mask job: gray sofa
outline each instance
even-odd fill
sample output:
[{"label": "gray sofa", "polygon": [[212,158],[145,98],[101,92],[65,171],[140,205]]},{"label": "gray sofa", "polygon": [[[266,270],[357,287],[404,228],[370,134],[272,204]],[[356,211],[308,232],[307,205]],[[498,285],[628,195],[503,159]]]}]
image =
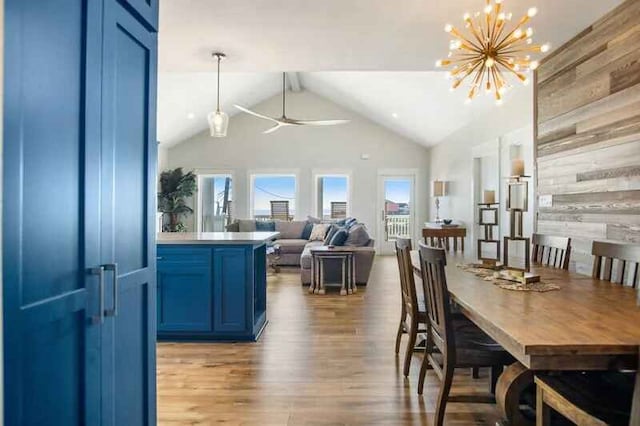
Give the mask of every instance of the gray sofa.
[{"label": "gray sofa", "polygon": [[[301,281],[305,286],[310,284],[311,253],[310,249],[314,246],[324,245],[324,241],[310,241],[303,237],[305,232],[309,233],[309,227],[318,220],[310,219],[311,220],[297,221],[275,221],[275,231],[280,233],[279,238],[272,242],[280,247],[280,256],[278,260],[278,266],[301,267]],[[355,245],[362,247],[355,256],[356,272],[356,283],[365,286],[368,280],[375,255],[374,240],[370,239],[366,233],[366,228],[362,223],[350,227],[349,235],[355,238],[348,238],[346,245]],[[230,232],[250,232],[267,230],[263,227],[270,226],[263,222],[259,223],[252,219],[237,219],[225,228]],[[325,269],[325,278],[327,282],[338,282],[341,278],[341,264],[333,259],[327,259]],[[365,229],[364,235],[360,228]],[[356,232],[360,232],[356,238]]]}]

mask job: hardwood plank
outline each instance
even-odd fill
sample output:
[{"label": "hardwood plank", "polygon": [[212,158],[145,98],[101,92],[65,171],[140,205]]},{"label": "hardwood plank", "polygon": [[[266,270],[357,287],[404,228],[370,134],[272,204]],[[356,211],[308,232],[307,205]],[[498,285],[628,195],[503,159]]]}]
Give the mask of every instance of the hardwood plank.
[{"label": "hardwood plank", "polygon": [[611,93],[616,93],[627,88],[631,87],[640,83],[640,61],[636,60],[629,64],[622,69],[619,69],[611,73],[611,85],[610,87]]},{"label": "hardwood plank", "polygon": [[[617,109],[614,109],[604,113],[597,117],[587,120],[576,123],[576,133],[583,133],[603,127],[638,115],[638,111],[640,111],[640,101],[637,102]],[[561,140],[561,137],[556,138]]]},{"label": "hardwood plank", "polygon": [[[157,353],[158,365],[158,425],[208,425],[212,424],[257,425],[365,424],[378,425],[409,425],[432,424],[439,382],[433,373],[428,373],[423,397],[417,395],[417,384],[421,355],[415,354],[409,378],[405,379],[398,365],[404,354],[397,357],[394,352],[394,343],[401,306],[396,257],[376,257],[368,287],[360,287],[358,293],[350,296],[338,296],[339,289],[331,289],[326,296],[310,295],[300,284],[299,270],[292,268],[268,276],[268,307],[269,323],[258,343],[159,343]],[[489,404],[452,403],[447,406],[445,423],[453,425],[494,424],[499,418],[496,407]],[[453,392],[483,392],[488,388],[488,371],[482,370],[480,380],[472,379],[469,371],[461,370],[455,374]]]},{"label": "hardwood plank", "polygon": [[554,132],[576,123],[592,119],[600,116],[612,110],[622,108],[636,103],[640,97],[640,85],[636,85],[598,100],[590,104],[586,105],[564,114],[546,121],[538,121],[539,138],[543,138]]},{"label": "hardwood plank", "polygon": [[640,41],[640,25],[634,25],[632,28],[616,37],[607,43],[607,47],[604,51],[575,67],[575,74],[578,79],[583,77],[591,73],[598,71],[610,63],[637,49],[637,46]]},{"label": "hardwood plank", "polygon": [[573,155],[575,155],[603,150],[611,147],[633,143],[640,142],[640,140],[637,134],[628,135],[590,144],[574,147],[573,149],[550,154],[542,157],[537,157],[538,163],[544,163]]},{"label": "hardwood plank", "polygon": [[628,214],[640,214],[640,190],[631,190],[627,191],[618,191],[578,194],[561,194],[553,197],[553,207],[540,208],[540,212],[572,212],[595,213]]},{"label": "hardwood plank", "polygon": [[577,151],[567,152],[563,155],[558,154],[552,158],[538,157],[538,170],[539,176],[543,178],[572,174],[576,175],[581,173],[614,168],[633,166],[640,163],[640,139],[632,142],[611,146],[606,142],[599,144],[594,144],[595,150],[585,150],[578,153],[574,153]]},{"label": "hardwood plank", "polygon": [[[617,225],[629,225],[640,226],[640,216],[630,215],[600,214],[578,213],[538,213],[538,220],[542,221],[565,222],[574,222],[599,223]],[[573,240],[572,244],[576,242]]]},{"label": "hardwood plank", "polygon": [[640,243],[640,226],[618,225],[607,225],[607,230],[606,235],[607,239],[631,243]]},{"label": "hardwood plank", "polygon": [[[565,184],[550,184],[544,185],[539,183],[537,189],[539,195],[553,195],[564,194],[581,193],[600,192],[614,190],[636,190],[640,189],[640,179],[636,179],[629,177],[623,177],[619,178],[599,178],[584,180],[578,182]],[[589,172],[577,175],[578,179],[582,175],[593,174],[597,176],[602,174],[609,173],[607,170],[599,171]],[[608,170],[622,170],[626,168],[610,169]]]},{"label": "hardwood plank", "polygon": [[606,224],[598,223],[563,222],[553,222],[538,220],[538,231],[543,234],[554,235],[558,235],[576,238],[601,239],[606,238]]},{"label": "hardwood plank", "polygon": [[578,173],[576,177],[577,181],[588,181],[604,179],[608,179],[624,177],[631,177],[640,176],[640,165],[631,166],[609,169],[605,169],[596,171],[588,172]]},{"label": "hardwood plank", "polygon": [[628,0],[615,9],[571,41],[557,49],[554,55],[549,56],[540,66],[538,70],[538,77],[541,83],[566,69],[580,65],[585,57],[593,57],[595,52],[603,49],[611,38],[632,28],[637,24],[637,18],[640,13],[640,3],[633,0]]}]

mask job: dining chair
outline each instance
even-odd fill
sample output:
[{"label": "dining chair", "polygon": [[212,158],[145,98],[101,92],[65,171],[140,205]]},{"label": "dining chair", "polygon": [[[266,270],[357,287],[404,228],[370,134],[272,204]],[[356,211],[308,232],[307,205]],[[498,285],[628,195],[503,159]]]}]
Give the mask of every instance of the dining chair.
[{"label": "dining chair", "polygon": [[[638,287],[639,268],[640,260],[640,245],[613,243],[594,241],[592,245],[592,254],[594,257],[592,277],[598,279],[604,280],[630,286],[634,288]],[[617,274],[613,273],[615,264],[617,264]]]},{"label": "dining chair", "polygon": [[640,425],[640,374],[614,373],[605,372],[603,373],[571,373],[551,375],[536,374],[535,381],[537,390],[536,405],[536,426],[543,426],[552,425],[552,412],[556,413],[578,425],[624,425],[635,426]]},{"label": "dining chair", "polygon": [[450,395],[454,371],[457,368],[488,367],[492,368],[492,389],[495,389],[495,380],[504,367],[514,361],[511,355],[477,327],[456,328],[454,324],[446,278],[446,257],[444,249],[430,247],[421,243],[419,248],[420,264],[427,314],[427,345],[420,372],[418,387],[418,393],[422,394],[427,368],[431,367],[440,379],[441,383],[436,407],[435,424],[439,426],[443,425],[446,402],[495,403],[495,397],[490,394]]},{"label": "dining chair", "polygon": [[531,261],[537,263],[548,266],[565,270],[569,270],[569,265],[571,250],[571,238],[538,234],[533,234],[532,239],[532,252]]},{"label": "dining chair", "polygon": [[[403,372],[405,377],[409,375],[410,365],[416,342],[418,333],[425,333],[427,318],[423,303],[419,306],[410,255],[412,244],[411,239],[405,238],[397,238],[395,242],[397,262],[399,270],[402,301],[402,311],[397,333],[395,349],[397,355],[399,352],[402,334],[408,334],[409,337],[406,348]],[[406,322],[409,315],[410,321]],[[420,325],[425,325],[421,330]]]}]

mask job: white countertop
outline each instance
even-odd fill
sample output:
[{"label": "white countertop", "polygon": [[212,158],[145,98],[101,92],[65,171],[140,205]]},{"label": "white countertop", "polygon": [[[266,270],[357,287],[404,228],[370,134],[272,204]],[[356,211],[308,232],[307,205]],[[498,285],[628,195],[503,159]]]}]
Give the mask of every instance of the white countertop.
[{"label": "white countertop", "polygon": [[166,232],[157,234],[157,244],[255,244],[260,243],[274,239],[279,236],[280,232],[208,232],[194,233]]}]

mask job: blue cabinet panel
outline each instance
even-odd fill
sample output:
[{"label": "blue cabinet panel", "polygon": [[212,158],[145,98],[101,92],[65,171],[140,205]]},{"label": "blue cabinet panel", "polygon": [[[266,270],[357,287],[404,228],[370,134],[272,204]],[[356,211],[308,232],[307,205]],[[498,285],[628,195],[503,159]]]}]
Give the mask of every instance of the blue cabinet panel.
[{"label": "blue cabinet panel", "polygon": [[247,330],[248,304],[248,297],[252,290],[247,286],[252,283],[253,274],[252,269],[248,270],[249,262],[247,249],[243,247],[224,247],[222,248],[214,248],[213,282],[214,286],[214,329],[218,332],[238,332]]},{"label": "blue cabinet panel", "polygon": [[141,21],[152,28],[157,30],[158,26],[158,8],[159,0],[120,0],[122,4],[141,20]]},{"label": "blue cabinet panel", "polygon": [[103,213],[101,223],[102,263],[111,266],[107,273],[105,304],[107,315],[103,329],[104,340],[102,409],[106,414],[104,423],[109,426],[156,424],[155,369],[156,317],[156,262],[154,225],[155,219],[154,203],[157,143],[155,133],[156,97],[157,34],[153,32],[116,0],[104,0],[103,35],[102,150],[102,187]]},{"label": "blue cabinet panel", "polygon": [[158,246],[158,337],[165,340],[206,340],[219,341],[256,340],[266,324],[266,253],[264,244],[252,245],[165,245]]},{"label": "blue cabinet panel", "polygon": [[4,388],[5,425],[68,424],[100,424],[100,378],[100,324],[93,321],[94,316],[99,317],[99,279],[87,272],[100,263],[98,222],[99,218],[99,129],[95,125],[99,120],[101,3],[86,0],[52,0],[45,2],[5,0],[4,81],[3,242]]},{"label": "blue cabinet panel", "polygon": [[189,263],[182,264],[175,262],[176,258],[180,259],[184,256],[176,256],[159,249],[158,275],[158,331],[189,331],[212,332],[212,298],[210,250],[204,249],[184,250],[197,258],[206,258],[206,263],[195,264]]}]

